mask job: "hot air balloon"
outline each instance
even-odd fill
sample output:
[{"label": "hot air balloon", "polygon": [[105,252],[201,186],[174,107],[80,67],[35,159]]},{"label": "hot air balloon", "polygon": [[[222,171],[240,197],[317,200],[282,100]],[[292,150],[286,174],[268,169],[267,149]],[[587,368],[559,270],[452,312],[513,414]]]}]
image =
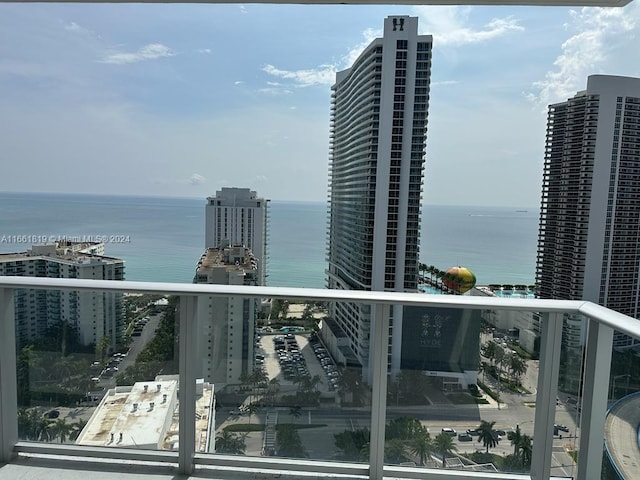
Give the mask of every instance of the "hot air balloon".
[{"label": "hot air balloon", "polygon": [[476,277],[474,273],[465,267],[457,266],[449,268],[443,278],[443,282],[449,289],[462,294],[468,291],[476,285]]}]

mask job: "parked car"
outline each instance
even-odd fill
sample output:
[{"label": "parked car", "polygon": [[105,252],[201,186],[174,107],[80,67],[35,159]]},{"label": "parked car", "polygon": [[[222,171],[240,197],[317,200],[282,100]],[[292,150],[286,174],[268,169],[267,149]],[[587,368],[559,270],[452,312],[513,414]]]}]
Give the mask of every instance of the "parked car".
[{"label": "parked car", "polygon": [[442,433],[444,433],[455,437],[457,434],[456,430],[452,428],[442,428]]},{"label": "parked car", "polygon": [[466,433],[460,433],[462,434],[458,434],[458,441],[466,442],[469,441],[473,441],[473,437],[470,434]]},{"label": "parked car", "polygon": [[559,424],[555,424],[554,427],[561,431],[565,432],[569,432],[569,428],[565,425]]}]

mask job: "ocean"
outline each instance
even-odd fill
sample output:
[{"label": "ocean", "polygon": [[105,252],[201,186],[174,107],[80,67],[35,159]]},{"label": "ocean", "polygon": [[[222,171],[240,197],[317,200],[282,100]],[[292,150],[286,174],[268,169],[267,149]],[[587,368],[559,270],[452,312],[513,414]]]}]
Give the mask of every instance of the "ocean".
[{"label": "ocean", "polygon": [[[105,238],[105,254],[126,260],[126,280],[191,283],[195,266],[204,248],[204,210],[207,199],[66,194],[0,193],[0,253],[27,251],[32,241],[77,237],[89,239]],[[538,208],[424,205],[423,210],[420,253],[421,262],[445,270],[451,266],[462,265],[475,272],[479,285],[495,283],[534,284],[538,215]],[[270,207],[267,282],[269,286],[299,286],[313,288],[325,288],[326,229],[327,211],[325,203],[272,201]]]}]

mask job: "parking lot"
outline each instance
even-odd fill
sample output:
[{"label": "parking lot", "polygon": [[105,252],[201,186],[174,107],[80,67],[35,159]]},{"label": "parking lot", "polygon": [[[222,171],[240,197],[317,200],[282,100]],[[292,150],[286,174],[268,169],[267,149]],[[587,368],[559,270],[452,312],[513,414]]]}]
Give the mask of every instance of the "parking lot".
[{"label": "parking lot", "polygon": [[303,334],[284,333],[278,334],[262,335],[256,357],[259,365],[262,365],[269,379],[278,378],[283,391],[287,390],[286,386],[294,386],[296,377],[308,378],[310,379],[316,376],[321,379],[317,386],[320,393],[335,391],[337,384],[338,372],[335,364],[328,353],[315,337],[315,334]]}]

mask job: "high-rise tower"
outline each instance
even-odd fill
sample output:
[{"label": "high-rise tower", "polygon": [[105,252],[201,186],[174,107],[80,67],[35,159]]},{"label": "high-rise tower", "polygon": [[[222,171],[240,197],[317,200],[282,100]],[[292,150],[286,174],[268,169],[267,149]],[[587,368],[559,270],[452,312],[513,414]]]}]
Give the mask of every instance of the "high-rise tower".
[{"label": "high-rise tower", "polygon": [[[602,75],[589,76],[586,89],[567,101],[549,106],[541,205],[536,278],[539,298],[545,298],[591,301],[636,318],[640,316],[640,79]],[[580,347],[584,341],[584,329],[580,318],[566,318],[563,336],[564,347]],[[614,346],[620,348],[632,345],[632,338],[615,334]]]},{"label": "high-rise tower", "polygon": [[268,200],[258,197],[256,192],[246,188],[223,188],[213,197],[208,197],[205,212],[205,248],[223,248],[227,246],[241,245],[250,249],[258,262],[258,270],[257,285],[266,285],[267,268]]},{"label": "high-rise tower", "polygon": [[[431,62],[432,36],[418,34],[418,17],[394,16],[385,19],[383,37],[375,39],[363,52],[350,68],[337,73],[332,95],[330,155],[328,258],[328,287],[332,289],[395,291],[416,291],[417,285],[421,195],[422,191]],[[337,338],[348,339],[349,345],[334,353],[348,362],[362,365],[367,376],[370,355],[369,336],[372,313],[369,306],[336,302],[331,308],[331,329]],[[402,310],[393,308],[391,364],[392,372],[400,369]]]}]

